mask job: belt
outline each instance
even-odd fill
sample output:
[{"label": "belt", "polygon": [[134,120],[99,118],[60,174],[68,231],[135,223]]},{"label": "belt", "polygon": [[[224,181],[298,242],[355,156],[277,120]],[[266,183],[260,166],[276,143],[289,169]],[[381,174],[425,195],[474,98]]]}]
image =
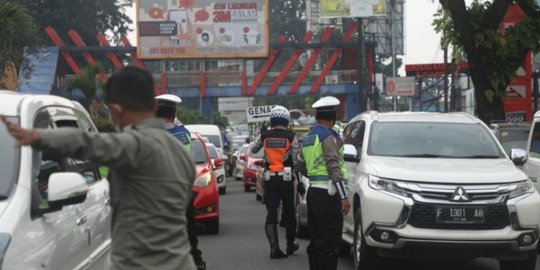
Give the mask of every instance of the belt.
[{"label": "belt", "polygon": [[330,179],[330,176],[324,175],[320,175],[322,176],[309,176],[309,180],[310,184],[323,184],[327,183]]},{"label": "belt", "polygon": [[269,172],[270,174],[270,176],[283,176],[283,172]]}]

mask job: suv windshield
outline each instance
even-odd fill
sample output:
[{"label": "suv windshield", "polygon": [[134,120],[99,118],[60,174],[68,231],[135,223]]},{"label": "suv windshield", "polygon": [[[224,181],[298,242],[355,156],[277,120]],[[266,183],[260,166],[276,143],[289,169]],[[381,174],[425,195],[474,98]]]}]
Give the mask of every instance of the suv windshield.
[{"label": "suv windshield", "polygon": [[191,152],[195,163],[198,164],[203,164],[207,163],[207,157],[204,148],[203,144],[200,140],[196,139],[192,140]]},{"label": "suv windshield", "polygon": [[368,154],[378,156],[443,158],[502,158],[503,156],[489,130],[478,124],[426,122],[378,122],[373,124],[370,139]]},{"label": "suv windshield", "polygon": [[[4,124],[0,124],[0,164],[2,165],[0,168],[0,200],[7,199],[11,190],[11,189],[16,182],[16,179],[18,171],[18,167],[20,148],[16,148],[14,147],[16,143],[12,136],[8,133]],[[18,123],[18,118],[14,117],[6,117],[13,122]]]},{"label": "suv windshield", "polygon": [[504,149],[509,156],[512,149],[526,149],[529,134],[529,130],[510,129],[508,130],[501,130],[499,135],[499,139]]}]

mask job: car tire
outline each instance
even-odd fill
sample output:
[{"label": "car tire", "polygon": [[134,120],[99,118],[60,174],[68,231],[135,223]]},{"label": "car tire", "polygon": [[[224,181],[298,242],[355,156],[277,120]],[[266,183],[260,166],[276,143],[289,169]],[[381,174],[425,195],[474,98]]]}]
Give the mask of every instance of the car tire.
[{"label": "car tire", "polygon": [[251,188],[250,190],[250,186],[244,185],[244,191],[246,192],[250,192]]},{"label": "car tire", "polygon": [[219,194],[222,195],[226,194],[226,187],[219,187]]},{"label": "car tire", "polygon": [[507,261],[503,260],[499,261],[500,269],[501,270],[534,270],[536,266],[537,256],[536,251],[533,251],[528,253],[528,257],[526,259],[522,260],[509,260]]},{"label": "car tire", "polygon": [[361,225],[361,214],[359,209],[355,214],[354,225],[354,238],[352,250],[354,267],[353,269],[358,270],[368,270],[377,269],[378,258],[377,253],[375,248],[367,246],[363,233]]},{"label": "car tire", "polygon": [[218,234],[219,230],[219,218],[216,219],[207,223],[207,233],[210,234]]},{"label": "car tire", "polygon": [[256,200],[258,201],[262,201],[262,195],[256,194]]}]

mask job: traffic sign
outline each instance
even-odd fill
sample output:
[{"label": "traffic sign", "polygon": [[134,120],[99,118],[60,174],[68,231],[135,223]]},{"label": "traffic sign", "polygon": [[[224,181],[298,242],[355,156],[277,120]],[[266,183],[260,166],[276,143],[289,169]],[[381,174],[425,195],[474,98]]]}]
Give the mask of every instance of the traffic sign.
[{"label": "traffic sign", "polygon": [[415,90],[415,78],[413,77],[388,77],[386,81],[387,93],[388,96],[414,96],[416,91]]},{"label": "traffic sign", "polygon": [[276,106],[277,105],[264,105],[266,106],[262,106],[248,107],[246,110],[247,119],[248,123],[252,123],[259,122],[269,121],[269,116],[272,109],[272,108]]}]

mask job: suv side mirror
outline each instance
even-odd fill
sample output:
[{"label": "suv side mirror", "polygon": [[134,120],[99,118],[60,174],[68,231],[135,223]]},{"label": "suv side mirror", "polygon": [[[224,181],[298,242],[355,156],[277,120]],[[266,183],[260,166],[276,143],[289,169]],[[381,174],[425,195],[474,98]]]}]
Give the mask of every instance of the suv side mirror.
[{"label": "suv side mirror", "polygon": [[68,172],[53,173],[49,178],[48,191],[48,201],[51,211],[55,211],[60,210],[63,206],[82,203],[86,198],[88,190],[88,186],[83,176],[78,173]]},{"label": "suv side mirror", "polygon": [[360,157],[359,159],[358,154],[356,147],[353,145],[349,144],[345,144],[344,147],[344,160],[348,162],[352,162],[357,163],[360,161]]},{"label": "suv side mirror", "polygon": [[527,153],[525,150],[521,149],[512,149],[511,152],[511,159],[516,166],[521,166],[525,164],[528,159]]}]

